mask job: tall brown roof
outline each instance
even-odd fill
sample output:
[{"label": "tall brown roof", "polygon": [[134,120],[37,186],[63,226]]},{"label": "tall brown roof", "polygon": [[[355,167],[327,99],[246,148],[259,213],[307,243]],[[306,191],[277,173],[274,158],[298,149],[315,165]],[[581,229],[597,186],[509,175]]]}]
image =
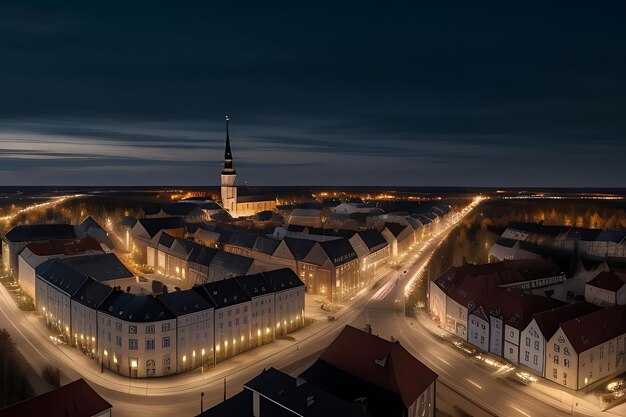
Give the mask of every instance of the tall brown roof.
[{"label": "tall brown roof", "polygon": [[437,378],[437,374],[420,362],[400,345],[370,334],[347,325],[320,357],[321,360],[343,371],[386,390],[398,394],[406,408],[410,407],[415,401]]},{"label": "tall brown roof", "polygon": [[614,292],[616,292],[623,287],[626,283],[626,271],[612,269],[611,271],[604,271],[594,278],[587,283],[588,285],[599,288]]},{"label": "tall brown roof", "polygon": [[112,405],[100,397],[82,378],[54,390],[21,402],[0,410],[0,417],[25,416],[35,416],[44,415],[48,417],[90,417],[112,408]]},{"label": "tall brown roof", "polygon": [[558,329],[560,324],[570,319],[592,313],[600,309],[600,307],[594,305],[583,301],[582,301],[537,313],[533,316],[537,324],[546,340],[550,339]]},{"label": "tall brown roof", "polygon": [[567,321],[560,326],[577,353],[583,352],[594,347],[626,333],[626,305],[616,305]]}]

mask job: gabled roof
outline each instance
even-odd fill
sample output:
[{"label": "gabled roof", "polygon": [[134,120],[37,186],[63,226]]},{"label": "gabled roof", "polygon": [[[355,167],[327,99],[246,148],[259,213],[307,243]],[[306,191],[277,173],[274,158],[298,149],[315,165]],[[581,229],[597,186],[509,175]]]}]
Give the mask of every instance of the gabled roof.
[{"label": "gabled roof", "polygon": [[297,287],[300,287],[305,285],[299,278],[295,272],[289,268],[276,269],[278,270],[268,271],[262,272],[262,274],[269,283],[274,289],[276,291],[280,291]]},{"label": "gabled roof", "polygon": [[181,217],[164,217],[162,218],[143,218],[138,220],[138,223],[142,225],[150,237],[154,237],[159,231],[164,230],[184,228],[185,224]]},{"label": "gabled roof", "polygon": [[216,309],[225,307],[249,301],[251,300],[240,285],[233,279],[224,279],[224,280],[207,283],[197,287],[195,287],[197,291],[206,296],[212,301]]},{"label": "gabled roof", "polygon": [[274,289],[260,272],[256,274],[240,276],[233,278],[243,289],[250,298],[261,296],[273,293]]},{"label": "gabled roof", "polygon": [[563,323],[560,326],[569,341],[576,352],[580,353],[620,336],[626,334],[626,305],[616,305],[578,317]]},{"label": "gabled roof", "polygon": [[21,402],[0,410],[0,417],[23,416],[35,416],[44,415],[47,417],[79,417],[94,416],[111,409],[112,405],[99,395],[89,386],[85,380],[81,378],[75,381],[53,390]]},{"label": "gabled roof", "polygon": [[310,252],[317,242],[313,240],[305,239],[300,239],[288,237],[284,237],[284,241],[287,246],[296,260],[300,261],[306,257]]},{"label": "gabled roof", "polygon": [[608,230],[604,231],[597,236],[596,241],[603,241],[612,242],[620,244],[626,240],[626,230]]},{"label": "gabled roof", "polygon": [[[254,259],[239,255],[223,251],[218,251],[213,257],[209,267],[217,271],[220,269],[222,273],[234,276],[247,274],[252,266]],[[226,278],[226,276],[222,276],[221,278]]]},{"label": "gabled roof", "polygon": [[222,252],[217,249],[208,247],[200,245],[196,245],[192,250],[188,258],[188,261],[191,262],[206,266],[210,266],[212,260],[215,255],[220,252]]},{"label": "gabled roof", "polygon": [[77,292],[87,279],[88,277],[65,264],[59,258],[55,258],[46,261],[35,268],[36,274],[46,281],[58,288],[70,296],[72,296]]},{"label": "gabled roof", "polygon": [[[347,325],[339,335],[322,354],[318,360],[350,375],[363,382],[375,385],[381,389],[396,394],[400,399],[407,410],[427,388],[434,383],[438,375],[416,359],[399,344],[390,342],[377,336],[372,335]],[[314,365],[301,375],[307,381],[321,388],[332,381],[331,375],[322,373],[316,375]],[[329,392],[342,398],[342,394],[354,389],[354,387],[337,387],[337,391]]]},{"label": "gabled roof", "polygon": [[100,244],[95,239],[90,236],[88,236],[83,239],[66,239],[60,240],[42,241],[30,243],[27,247],[33,254],[40,256],[63,255],[69,256],[91,251],[104,252]]},{"label": "gabled roof", "polygon": [[76,235],[75,226],[68,224],[33,224],[31,225],[20,225],[13,227],[5,236],[5,240],[13,242],[26,242],[46,240],[67,239],[76,239]]},{"label": "gabled roof", "polygon": [[87,279],[77,292],[73,295],[72,300],[87,306],[93,309],[97,309],[106,299],[111,294],[113,290],[112,288],[95,280],[92,278],[87,278]]},{"label": "gabled roof", "polygon": [[228,242],[224,242],[232,245],[252,249],[255,243],[258,236],[257,234],[237,231],[230,234],[230,238]]},{"label": "gabled roof", "polygon": [[174,242],[176,238],[170,235],[165,231],[161,230],[150,240],[149,246],[157,249],[166,250],[167,252]]},{"label": "gabled roof", "polygon": [[555,237],[564,232],[569,230],[571,228],[568,226],[556,226],[539,224],[535,223],[515,222],[510,222],[506,225],[508,229],[513,229],[529,233],[536,234],[550,235],[549,236]]},{"label": "gabled roof", "polygon": [[587,281],[587,285],[607,290],[612,292],[616,292],[620,290],[626,283],[626,271],[620,271],[612,269],[611,271],[604,271],[588,282]]},{"label": "gabled roof", "polygon": [[100,282],[105,281],[129,278],[133,278],[134,274],[124,266],[124,264],[112,253],[87,255],[63,258],[59,261],[83,275],[91,277]]},{"label": "gabled roof", "polygon": [[[310,384],[290,376],[273,368],[264,371],[259,375],[244,385],[244,391],[251,391],[259,393],[262,399],[260,405],[260,415],[275,416],[283,416],[287,415],[313,417],[366,417],[370,415],[352,400],[343,400],[326,392],[321,388],[316,387]],[[269,409],[265,410],[265,397],[273,403],[278,404],[282,413],[273,412]]]},{"label": "gabled roof", "polygon": [[381,246],[388,246],[388,243],[382,234],[378,230],[374,229],[370,229],[358,232],[358,234],[361,238],[370,251],[375,248]]},{"label": "gabled roof", "polygon": [[550,339],[558,329],[560,324],[568,320],[594,312],[601,308],[595,305],[582,301],[575,303],[537,313],[533,317],[546,340]]},{"label": "gabled roof", "polygon": [[253,249],[258,252],[269,255],[275,254],[274,253],[280,244],[281,240],[263,236],[258,236],[254,244]]},{"label": "gabled roof", "polygon": [[135,295],[116,291],[102,303],[100,310],[107,312],[111,315],[128,322],[152,322],[173,319],[175,316],[158,299],[151,295]]},{"label": "gabled roof", "polygon": [[383,226],[390,231],[394,237],[398,237],[408,226],[406,225],[402,225],[398,223],[386,222]]},{"label": "gabled roof", "polygon": [[358,256],[349,241],[344,238],[340,239],[319,242],[319,244],[330,260],[335,266],[339,266],[357,258]]},{"label": "gabled roof", "polygon": [[83,233],[84,234],[86,234],[89,229],[93,228],[98,229],[102,229],[102,227],[97,223],[93,217],[89,215],[77,226],[77,229]]},{"label": "gabled roof", "polygon": [[158,300],[170,310],[170,312],[176,316],[181,316],[209,309],[214,307],[212,302],[206,297],[204,297],[194,289],[170,292],[158,296]]}]

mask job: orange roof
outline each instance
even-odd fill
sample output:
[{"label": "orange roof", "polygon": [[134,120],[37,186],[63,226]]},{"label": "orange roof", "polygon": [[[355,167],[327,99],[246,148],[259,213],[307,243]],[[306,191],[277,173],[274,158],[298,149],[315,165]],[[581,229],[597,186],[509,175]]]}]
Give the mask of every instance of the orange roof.
[{"label": "orange roof", "polygon": [[325,362],[345,372],[391,392],[397,393],[407,409],[411,406],[422,393],[437,379],[438,375],[419,361],[400,345],[370,334],[350,326],[346,326],[338,336],[319,358]]},{"label": "orange roof", "polygon": [[61,387],[30,399],[26,400],[0,410],[0,417],[23,416],[32,416],[45,415],[48,417],[90,417],[112,408],[112,405],[101,397],[81,378],[73,382]]}]

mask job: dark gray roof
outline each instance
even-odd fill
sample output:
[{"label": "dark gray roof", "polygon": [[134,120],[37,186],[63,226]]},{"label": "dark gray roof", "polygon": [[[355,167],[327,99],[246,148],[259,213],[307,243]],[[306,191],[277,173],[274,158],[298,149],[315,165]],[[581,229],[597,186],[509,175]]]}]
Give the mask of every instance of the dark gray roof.
[{"label": "dark gray roof", "polygon": [[198,214],[202,213],[200,206],[198,204],[190,202],[177,202],[173,203],[167,204],[163,207],[163,211],[167,214],[171,216],[186,216],[194,214],[194,210]]},{"label": "dark gray roof", "polygon": [[384,225],[392,234],[395,237],[399,236],[404,230],[408,226],[397,223],[386,222]]},{"label": "dark gray roof", "polygon": [[188,258],[188,261],[191,262],[206,266],[210,266],[212,260],[215,255],[220,252],[218,249],[208,247],[200,245],[196,245],[192,250]]},{"label": "dark gray roof", "polygon": [[195,288],[202,294],[204,293],[213,303],[217,309],[245,302],[250,300],[246,293],[236,280],[232,279],[223,279],[225,280],[216,281],[204,284]]},{"label": "dark gray roof", "polygon": [[151,295],[136,295],[115,291],[106,301],[102,303],[100,310],[104,311],[120,319],[131,322],[150,322],[173,319],[174,315],[161,302]]},{"label": "dark gray roof", "polygon": [[133,217],[130,217],[126,216],[121,220],[120,225],[125,226],[130,228],[134,227],[137,222],[137,219]]},{"label": "dark gray roof", "polygon": [[33,224],[31,225],[19,225],[12,228],[5,236],[6,240],[13,242],[25,242],[45,240],[68,239],[73,239],[77,237],[74,225],[64,224]]},{"label": "dark gray roof", "polygon": [[358,234],[370,250],[379,246],[387,246],[388,243],[382,234],[378,230],[374,229],[370,229],[358,232]]},{"label": "dark gray roof", "polygon": [[73,300],[89,307],[93,309],[97,309],[112,292],[112,288],[95,280],[92,278],[87,278],[87,279],[78,291],[74,295],[72,298]]},{"label": "dark gray roof", "polygon": [[78,272],[61,262],[61,259],[57,258],[45,261],[35,269],[37,275],[57,288],[70,296],[73,296],[87,280],[87,276]]},{"label": "dark gray roof", "polygon": [[189,290],[172,292],[163,294],[158,297],[158,300],[163,304],[176,316],[180,316],[200,311],[207,310],[214,307],[211,301],[206,297],[204,297],[195,290],[191,289]]},{"label": "dark gray roof", "polygon": [[329,241],[319,242],[320,246],[327,255],[331,261],[335,266],[341,265],[346,263],[357,258],[357,255],[352,246],[346,239],[338,239]]},{"label": "dark gray roof", "polygon": [[237,231],[230,234],[230,238],[228,242],[223,243],[228,243],[232,245],[252,249],[258,236],[258,235],[253,233],[241,232]]},{"label": "dark gray roof", "polygon": [[416,214],[411,216],[414,217],[418,220],[424,225],[426,225],[432,223],[432,220],[428,217],[424,215],[420,214]]},{"label": "dark gray roof", "polygon": [[77,227],[82,233],[87,233],[87,231],[91,228],[102,229],[102,228],[91,216],[87,216]]},{"label": "dark gray roof", "polygon": [[165,217],[161,218],[144,218],[137,220],[144,228],[150,236],[150,237],[154,237],[159,231],[169,229],[175,229],[184,228],[185,224],[183,220],[179,217]]},{"label": "dark gray roof", "polygon": [[240,203],[250,202],[271,201],[275,201],[276,197],[272,194],[265,190],[258,189],[258,190],[253,189],[246,187],[237,187],[237,202]]},{"label": "dark gray roof", "polygon": [[240,276],[233,278],[243,289],[250,298],[266,295],[274,292],[273,288],[261,273],[256,273],[258,274]]},{"label": "dark gray roof", "polygon": [[263,236],[258,236],[254,244],[253,249],[255,251],[269,255],[272,255],[276,250],[282,241],[280,240]]},{"label": "dark gray roof", "polygon": [[573,228],[567,233],[567,238],[572,239],[579,239],[585,241],[593,241],[602,233],[601,229],[574,228]]},{"label": "dark gray roof", "polygon": [[626,238],[626,230],[607,230],[599,234],[596,239],[598,241],[609,241],[617,243],[622,243]]},{"label": "dark gray roof", "polygon": [[291,252],[295,259],[299,261],[305,258],[309,253],[316,243],[316,241],[307,239],[298,239],[289,237],[285,237],[284,241]]},{"label": "dark gray roof", "polygon": [[568,226],[551,226],[540,224],[535,223],[515,222],[509,222],[506,227],[509,228],[527,232],[528,233],[549,235],[554,237],[565,231],[571,228]]},{"label": "dark gray roof", "polygon": [[131,278],[135,275],[124,266],[120,260],[112,253],[89,255],[61,258],[61,262],[78,272],[86,276],[89,276],[100,282],[105,281],[118,279]]},{"label": "dark gray roof", "polygon": [[504,247],[511,248],[519,241],[517,240],[508,238],[500,237],[496,240],[495,244],[499,245]]},{"label": "dark gray roof", "polygon": [[278,270],[268,271],[262,272],[262,274],[270,285],[274,288],[275,291],[280,291],[297,287],[300,287],[305,285],[299,278],[295,272],[289,268],[276,269]]},{"label": "dark gray roof", "polygon": [[275,369],[271,368],[264,371],[254,379],[244,384],[244,388],[254,391],[289,410],[296,415],[309,417],[370,416],[359,404],[344,400],[323,391],[305,382],[300,383],[297,379]]},{"label": "dark gray roof", "polygon": [[234,276],[246,274],[250,269],[254,260],[251,258],[223,251],[218,251],[212,258],[210,266],[212,268],[222,268],[222,270]]}]

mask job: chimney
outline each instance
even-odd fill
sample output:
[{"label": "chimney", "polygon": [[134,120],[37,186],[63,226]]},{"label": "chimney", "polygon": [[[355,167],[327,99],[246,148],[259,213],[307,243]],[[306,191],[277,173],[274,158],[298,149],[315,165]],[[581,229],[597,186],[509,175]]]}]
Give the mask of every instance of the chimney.
[{"label": "chimney", "polygon": [[307,408],[311,407],[314,404],[315,400],[314,396],[309,396],[306,398],[307,404]]}]

